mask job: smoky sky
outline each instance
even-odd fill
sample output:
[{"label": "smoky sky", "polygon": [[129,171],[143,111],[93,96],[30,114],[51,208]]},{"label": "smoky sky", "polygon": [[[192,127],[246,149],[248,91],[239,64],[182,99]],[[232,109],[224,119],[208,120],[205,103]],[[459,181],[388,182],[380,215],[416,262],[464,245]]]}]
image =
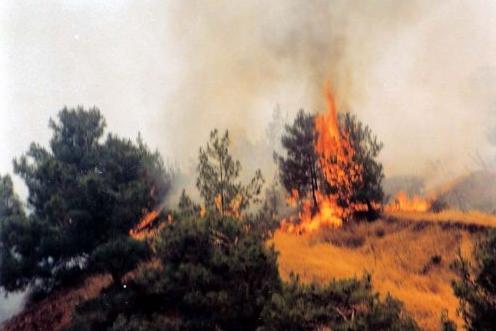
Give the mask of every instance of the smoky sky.
[{"label": "smoky sky", "polygon": [[64,106],[98,106],[106,117],[109,130],[134,139],[139,131],[150,147],[158,149],[166,160],[176,163],[186,172],[193,168],[198,149],[213,128],[230,129],[234,140],[252,145],[248,148],[237,142],[236,152],[254,165],[273,162],[270,153],[261,153],[255,146],[264,142],[267,125],[276,106],[291,117],[301,108],[311,112],[324,111],[322,88],[327,81],[333,86],[341,110],[354,112],[373,129],[385,145],[381,158],[388,176],[414,174],[434,180],[492,163],[496,121],[496,3],[488,1],[302,1],[227,1],[38,1],[22,2],[10,0],[0,4],[0,78],[1,126],[0,173],[12,172],[11,159],[25,151],[32,140],[47,145],[50,134],[47,123]]}]

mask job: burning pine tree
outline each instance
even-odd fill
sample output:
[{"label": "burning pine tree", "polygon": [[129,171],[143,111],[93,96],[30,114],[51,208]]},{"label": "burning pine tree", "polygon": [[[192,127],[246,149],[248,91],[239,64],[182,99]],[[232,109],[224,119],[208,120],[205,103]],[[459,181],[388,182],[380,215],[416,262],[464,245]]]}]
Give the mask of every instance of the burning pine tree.
[{"label": "burning pine tree", "polygon": [[327,89],[327,112],[323,114],[311,115],[299,112],[292,126],[286,126],[286,133],[282,138],[282,144],[286,151],[286,156],[277,156],[282,184],[290,194],[289,202],[299,209],[298,224],[285,220],[282,227],[289,232],[311,232],[324,227],[338,227],[351,218],[362,214],[370,218],[374,217],[380,208],[383,197],[381,185],[383,174],[382,165],[377,162],[376,158],[382,147],[370,130],[350,114],[338,114],[335,100],[331,92]]}]

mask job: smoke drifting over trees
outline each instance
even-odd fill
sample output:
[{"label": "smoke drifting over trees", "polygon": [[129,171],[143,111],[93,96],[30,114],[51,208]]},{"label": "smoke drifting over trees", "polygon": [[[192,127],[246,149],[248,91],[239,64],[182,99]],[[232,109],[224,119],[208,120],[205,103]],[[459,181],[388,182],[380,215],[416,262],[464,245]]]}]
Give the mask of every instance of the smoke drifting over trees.
[{"label": "smoke drifting over trees", "polygon": [[[209,1],[170,1],[114,3],[54,3],[37,6],[8,1],[2,4],[1,27],[5,40],[0,60],[5,72],[1,85],[2,100],[2,141],[10,141],[1,157],[0,172],[11,171],[11,159],[32,140],[47,141],[46,120],[64,105],[98,105],[116,133],[131,137],[139,130],[152,147],[157,147],[165,157],[178,162],[182,169],[192,168],[198,148],[211,128],[230,129],[234,140],[261,144],[272,111],[277,105],[292,118],[301,107],[311,112],[323,111],[322,84],[331,79],[341,108],[355,112],[374,129],[385,144],[382,158],[387,176],[409,174],[434,177],[446,177],[480,165],[474,164],[473,157],[478,151],[487,162],[494,159],[489,139],[495,126],[494,110],[496,35],[494,20],[496,5],[482,1],[433,3],[428,1],[368,3],[361,1],[309,1],[292,0],[278,3],[259,1],[239,4],[223,0]],[[257,166],[272,163],[271,152],[257,154]],[[242,162],[245,153],[261,149],[239,147],[237,153]],[[449,173],[441,169],[450,163]]]},{"label": "smoke drifting over trees", "polygon": [[[494,92],[495,86],[493,58],[496,53],[494,27],[490,13],[496,9],[483,2],[433,4],[428,2],[402,2],[388,1],[373,4],[356,1],[313,2],[293,1],[278,4],[262,2],[238,5],[224,0],[205,5],[198,1],[172,7],[174,19],[170,23],[187,67],[179,95],[189,95],[177,104],[182,110],[178,123],[182,123],[194,113],[205,121],[196,121],[195,132],[207,131],[203,123],[213,121],[219,126],[231,126],[256,141],[276,102],[293,115],[302,107],[312,112],[323,110],[322,87],[326,80],[331,80],[341,106],[359,114],[385,141],[384,160],[387,175],[414,173],[423,176],[432,175],[445,178],[477,166],[473,161],[473,155],[480,153],[489,159],[487,137],[492,108],[495,104]],[[443,169],[443,164],[449,164],[451,169],[447,174]],[[228,110],[218,119],[219,109]]]}]

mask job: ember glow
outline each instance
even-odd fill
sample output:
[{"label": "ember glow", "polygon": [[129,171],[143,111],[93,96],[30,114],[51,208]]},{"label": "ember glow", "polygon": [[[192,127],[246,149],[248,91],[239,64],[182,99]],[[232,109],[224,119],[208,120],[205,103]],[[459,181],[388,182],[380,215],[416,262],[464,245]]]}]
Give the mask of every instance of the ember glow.
[{"label": "ember glow", "polygon": [[319,158],[319,166],[324,177],[315,195],[311,197],[302,197],[299,191],[294,188],[288,200],[290,205],[299,204],[299,213],[297,223],[286,219],[282,221],[281,229],[286,232],[297,233],[314,232],[324,227],[329,228],[340,227],[354,211],[360,210],[362,206],[355,205],[350,200],[354,187],[360,183],[362,169],[353,159],[354,151],[347,134],[339,125],[335,100],[331,91],[328,87],[326,91],[327,103],[327,110],[326,114],[320,114],[315,117],[315,129],[318,135],[315,145],[315,150]]}]

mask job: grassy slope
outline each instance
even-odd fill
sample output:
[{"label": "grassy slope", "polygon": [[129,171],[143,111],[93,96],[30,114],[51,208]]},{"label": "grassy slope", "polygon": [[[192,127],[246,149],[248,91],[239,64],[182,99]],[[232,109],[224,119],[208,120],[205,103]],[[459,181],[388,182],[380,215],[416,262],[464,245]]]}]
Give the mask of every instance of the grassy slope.
[{"label": "grassy slope", "polygon": [[[275,234],[274,242],[280,254],[279,263],[282,276],[287,277],[290,272],[295,272],[305,281],[315,281],[319,282],[335,278],[360,276],[365,270],[373,274],[374,288],[382,294],[390,293],[404,302],[408,310],[424,330],[438,330],[441,310],[447,310],[451,318],[461,325],[461,320],[456,314],[458,303],[452,292],[450,281],[456,276],[448,269],[459,248],[465,256],[470,255],[473,240],[478,234],[460,226],[444,226],[440,223],[427,222],[380,220],[373,223],[365,223],[347,228],[314,235],[297,236],[279,232]],[[432,259],[436,255],[442,257],[439,264],[433,263]]]},{"label": "grassy slope", "polygon": [[[374,288],[383,294],[389,292],[404,301],[408,310],[426,330],[438,330],[440,311],[447,309],[450,317],[461,323],[455,312],[458,304],[451,290],[450,281],[454,276],[448,266],[455,256],[459,246],[466,257],[470,254],[473,241],[478,231],[486,226],[496,225],[496,217],[480,214],[464,214],[457,212],[447,212],[439,214],[423,213],[398,213],[386,215],[387,219],[310,236],[296,236],[279,232],[275,234],[274,242],[280,253],[279,262],[282,278],[287,278],[290,272],[299,273],[303,281],[315,281],[320,282],[330,279],[362,275],[365,270],[373,274]],[[61,290],[42,301],[26,309],[0,327],[2,331],[24,330],[58,330],[67,324],[77,303],[83,300],[97,296],[101,289],[109,283],[110,277],[91,277],[80,287],[70,290]],[[429,262],[434,255],[442,256],[440,264],[436,265]]]}]

